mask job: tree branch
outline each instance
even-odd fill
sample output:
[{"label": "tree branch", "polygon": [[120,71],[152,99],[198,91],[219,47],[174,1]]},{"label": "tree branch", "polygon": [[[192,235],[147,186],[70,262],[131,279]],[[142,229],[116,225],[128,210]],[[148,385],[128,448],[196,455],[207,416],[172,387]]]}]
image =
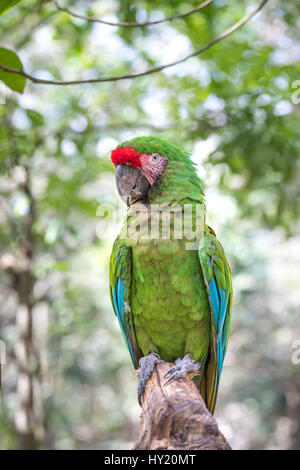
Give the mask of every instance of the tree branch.
[{"label": "tree branch", "polygon": [[36,84],[51,85],[68,85],[85,84],[109,82],[113,82],[127,79],[131,79],[155,73],[184,62],[190,58],[201,54],[236,31],[253,18],[264,6],[269,0],[263,0],[259,6],[254,9],[251,13],[245,16],[231,27],[219,36],[206,44],[199,49],[196,50],[179,60],[166,64],[157,66],[144,71],[120,76],[115,76],[100,78],[80,80],[70,80],[66,81],[62,80],[54,80],[40,79],[31,75],[20,69],[13,69],[0,64],[0,69],[6,72],[17,74],[22,76]]},{"label": "tree branch", "polygon": [[173,364],[167,363],[162,363],[157,365],[148,382],[142,401],[142,410],[139,437],[134,449],[140,450],[144,449],[151,450],[167,449],[172,450],[227,450],[231,449],[224,436],[220,431],[214,418],[208,411],[202,398],[192,380],[193,372],[186,378],[171,382],[167,387],[161,385],[165,382],[164,375]]},{"label": "tree branch", "polygon": [[186,17],[201,10],[203,8],[210,4],[213,0],[206,0],[197,6],[193,9],[185,13],[174,15],[174,16],[159,20],[138,23],[134,22],[112,22],[105,20],[88,17],[85,16],[72,11],[70,9],[63,7],[59,4],[57,0],[53,0],[56,6],[60,11],[63,11],[74,17],[90,22],[98,23],[111,26],[122,27],[143,27],[160,24],[166,22],[181,18]]}]

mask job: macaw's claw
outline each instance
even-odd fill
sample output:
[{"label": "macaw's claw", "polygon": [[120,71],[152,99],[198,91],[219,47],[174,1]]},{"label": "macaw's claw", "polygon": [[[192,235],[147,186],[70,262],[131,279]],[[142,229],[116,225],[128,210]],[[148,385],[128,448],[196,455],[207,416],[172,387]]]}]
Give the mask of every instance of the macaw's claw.
[{"label": "macaw's claw", "polygon": [[146,384],[149,379],[156,364],[161,363],[166,361],[161,360],[158,354],[154,353],[150,353],[150,354],[144,357],[143,357],[139,360],[140,372],[138,380],[138,401],[140,405],[141,406],[142,406],[141,401],[141,399],[144,393],[146,386]]},{"label": "macaw's claw", "polygon": [[164,376],[165,379],[168,375],[169,375],[176,371],[179,368],[176,366],[180,366],[180,365],[182,361],[182,359],[181,358],[177,358],[175,361],[175,366],[173,366],[168,370]]},{"label": "macaw's claw", "polygon": [[168,385],[170,383],[174,380],[183,377],[185,377],[188,372],[195,371],[199,370],[200,366],[200,362],[196,362],[192,360],[189,354],[186,354],[183,359],[179,358],[175,360],[175,366],[172,366],[167,372],[164,377],[170,376],[166,382],[165,381],[164,386]]}]

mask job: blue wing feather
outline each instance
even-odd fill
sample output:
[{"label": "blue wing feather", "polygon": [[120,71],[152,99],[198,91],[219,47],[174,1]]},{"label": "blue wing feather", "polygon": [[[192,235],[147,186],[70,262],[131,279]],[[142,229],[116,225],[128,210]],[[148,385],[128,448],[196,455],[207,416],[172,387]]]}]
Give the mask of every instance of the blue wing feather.
[{"label": "blue wing feather", "polygon": [[212,281],[208,283],[209,287],[210,296],[213,316],[216,327],[217,333],[216,340],[217,356],[218,380],[220,377],[224,360],[225,351],[223,334],[224,332],[224,324],[226,317],[228,301],[228,295],[225,289],[220,289],[215,276],[214,275]]},{"label": "blue wing feather", "polygon": [[123,296],[124,288],[124,283],[120,277],[119,276],[117,283],[117,291],[118,307],[119,319],[123,326],[124,322],[124,294]]},{"label": "blue wing feather", "polygon": [[132,254],[130,249],[122,244],[121,240],[117,237],[112,252],[110,266],[110,288],[112,304],[124,337],[125,341],[130,353],[134,365],[137,369],[139,360],[141,353],[136,338],[131,307],[131,258]]},{"label": "blue wing feather", "polygon": [[128,348],[133,362],[136,363],[136,362],[129,336],[125,323],[124,312],[124,282],[119,276],[118,278],[116,287],[112,288],[112,292],[114,307],[121,329]]},{"label": "blue wing feather", "polygon": [[219,299],[218,295],[216,281],[214,276],[211,282],[209,282],[209,287],[211,300],[213,315],[215,323],[215,325],[218,325],[218,310]]},{"label": "blue wing feather", "polygon": [[218,389],[224,360],[227,347],[230,325],[232,290],[230,270],[225,254],[221,245],[217,239],[213,230],[206,226],[203,239],[199,247],[199,258],[207,290],[211,311],[212,333],[211,350],[207,365],[206,376],[203,381],[202,394],[205,398],[209,410],[213,413],[215,407]]}]

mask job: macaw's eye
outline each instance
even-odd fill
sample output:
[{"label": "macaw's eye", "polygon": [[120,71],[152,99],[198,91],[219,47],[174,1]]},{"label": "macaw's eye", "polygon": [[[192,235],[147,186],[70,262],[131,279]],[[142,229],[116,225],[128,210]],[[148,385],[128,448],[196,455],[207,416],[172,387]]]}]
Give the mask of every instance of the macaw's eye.
[{"label": "macaw's eye", "polygon": [[159,154],[155,153],[153,154],[152,155],[152,159],[153,161],[157,161],[159,158]]}]

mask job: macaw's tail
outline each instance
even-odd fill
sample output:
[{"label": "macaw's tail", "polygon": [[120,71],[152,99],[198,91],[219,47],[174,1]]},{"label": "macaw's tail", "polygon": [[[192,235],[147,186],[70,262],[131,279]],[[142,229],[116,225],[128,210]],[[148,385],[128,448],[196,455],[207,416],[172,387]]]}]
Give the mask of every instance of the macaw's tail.
[{"label": "macaw's tail", "polygon": [[213,344],[209,355],[204,366],[201,376],[201,380],[198,388],[209,412],[213,414],[215,409],[217,398],[219,382],[219,375],[218,371],[216,354],[216,350]]}]

